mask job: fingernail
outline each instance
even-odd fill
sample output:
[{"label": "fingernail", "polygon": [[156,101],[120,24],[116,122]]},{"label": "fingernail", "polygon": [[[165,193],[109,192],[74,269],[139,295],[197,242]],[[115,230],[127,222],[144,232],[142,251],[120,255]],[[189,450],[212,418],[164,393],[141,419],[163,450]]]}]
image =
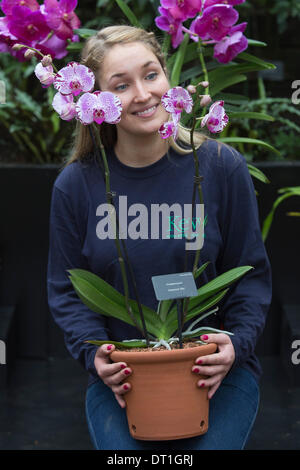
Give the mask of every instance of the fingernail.
[{"label": "fingernail", "polygon": [[121,364],[120,368],[121,366],[121,370],[122,369],[126,368],[126,365],[125,364]]},{"label": "fingernail", "polygon": [[107,348],[107,350],[111,350],[112,346],[113,345],[108,345]]},{"label": "fingernail", "polygon": [[126,385],[123,385],[123,389],[126,390],[130,389],[129,388],[128,385],[124,384]]},{"label": "fingernail", "polygon": [[205,384],[202,382],[200,385],[201,388],[203,388]]},{"label": "fingernail", "polygon": [[123,371],[125,372],[124,373],[127,375],[131,374],[129,373],[131,372],[127,369]]},{"label": "fingernail", "polygon": [[201,360],[197,360],[199,361],[196,361],[197,366],[198,365],[202,364],[203,361]]},{"label": "fingernail", "polygon": [[198,368],[194,368],[192,371],[196,373],[199,373],[199,369]]},{"label": "fingernail", "polygon": [[201,339],[206,340],[208,339],[208,336],[207,335],[203,335],[201,338]]}]

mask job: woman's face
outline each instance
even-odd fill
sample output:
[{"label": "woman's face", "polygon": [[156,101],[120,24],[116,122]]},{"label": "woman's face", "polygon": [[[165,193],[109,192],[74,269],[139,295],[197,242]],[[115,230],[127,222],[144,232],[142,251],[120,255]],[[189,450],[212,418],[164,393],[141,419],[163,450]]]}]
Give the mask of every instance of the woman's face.
[{"label": "woman's face", "polygon": [[131,136],[156,134],[160,126],[169,119],[169,113],[167,113],[161,104],[161,97],[170,87],[166,76],[161,66],[159,61],[151,51],[140,42],[113,46],[106,55],[100,72],[99,83],[102,91],[109,91],[115,94],[120,98],[122,105],[122,110],[121,121],[117,124],[118,138],[126,137],[130,134]]}]

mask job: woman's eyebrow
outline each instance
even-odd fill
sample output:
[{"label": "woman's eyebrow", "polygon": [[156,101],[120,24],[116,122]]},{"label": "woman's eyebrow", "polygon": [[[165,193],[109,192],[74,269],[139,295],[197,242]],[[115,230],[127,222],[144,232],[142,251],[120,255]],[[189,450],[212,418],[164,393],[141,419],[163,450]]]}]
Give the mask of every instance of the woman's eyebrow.
[{"label": "woman's eyebrow", "polygon": [[[109,82],[114,78],[117,77],[121,77],[127,74],[127,72],[123,72],[125,73],[118,73],[114,74],[110,77]],[[143,69],[147,67],[152,64],[159,65],[155,62],[153,61],[150,61],[146,62],[143,66],[142,64],[141,69]]]}]

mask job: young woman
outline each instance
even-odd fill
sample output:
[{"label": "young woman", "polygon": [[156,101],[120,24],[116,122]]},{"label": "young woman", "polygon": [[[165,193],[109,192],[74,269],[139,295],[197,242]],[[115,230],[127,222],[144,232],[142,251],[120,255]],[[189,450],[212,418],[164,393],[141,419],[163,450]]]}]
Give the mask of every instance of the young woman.
[{"label": "young woman", "polygon": [[[206,219],[204,244],[201,250],[199,264],[211,262],[198,281],[199,286],[227,270],[242,265],[250,265],[255,267],[232,288],[221,304],[217,315],[208,317],[207,325],[231,331],[235,335],[211,334],[205,341],[218,343],[217,354],[200,358],[192,369],[194,373],[204,375],[207,379],[198,381],[198,387],[208,387],[210,403],[210,424],[207,434],[193,438],[164,442],[149,442],[135,440],[130,436],[127,425],[124,394],[130,392],[130,384],[125,380],[133,371],[124,363],[111,363],[109,356],[115,347],[109,341],[141,337],[137,329],[115,319],[103,317],[89,310],[78,298],[67,276],[67,269],[80,268],[91,270],[123,293],[123,288],[117,254],[113,239],[100,237],[96,227],[100,220],[99,206],[106,202],[104,181],[87,126],[79,125],[73,154],[56,180],[53,189],[50,223],[50,242],[48,276],[49,305],[55,320],[64,332],[66,345],[72,356],[81,362],[90,374],[86,398],[86,414],[91,437],[96,449],[241,449],[245,446],[258,409],[260,367],[254,351],[257,340],[263,329],[271,297],[271,278],[270,267],[261,236],[254,188],[243,155],[224,145],[220,146],[200,133],[195,136],[200,167]],[[151,204],[191,204],[194,176],[194,160],[189,144],[189,132],[181,125],[176,142],[171,138],[163,140],[158,132],[159,127],[170,117],[161,104],[161,97],[170,87],[165,60],[153,33],[129,26],[111,26],[103,29],[87,41],[82,54],[82,62],[93,71],[97,79],[94,90],[111,91],[120,98],[122,105],[121,121],[114,125],[103,123],[99,130],[108,158],[112,190],[117,211],[125,209],[118,206],[120,196],[126,197],[127,207],[132,209],[136,203],[144,204],[151,215]],[[193,270],[194,252],[189,250],[186,264],[185,238],[167,237],[160,233],[160,238],[128,237],[125,241],[130,261],[134,272],[141,303],[155,309],[157,302],[151,280],[152,276]],[[108,340],[106,344],[99,348],[84,341],[90,339]],[[133,286],[130,282],[130,297],[134,298]],[[170,220],[174,232],[177,220]],[[128,211],[128,224],[133,214]]]}]

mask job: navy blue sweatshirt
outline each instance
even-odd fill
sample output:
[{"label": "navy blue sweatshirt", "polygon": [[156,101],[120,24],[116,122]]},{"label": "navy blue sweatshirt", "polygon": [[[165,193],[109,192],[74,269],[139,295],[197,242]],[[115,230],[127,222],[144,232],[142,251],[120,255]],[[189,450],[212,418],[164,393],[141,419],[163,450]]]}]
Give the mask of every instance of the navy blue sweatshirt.
[{"label": "navy blue sweatshirt", "polygon": [[[197,280],[197,287],[234,267],[248,265],[255,267],[232,286],[219,305],[219,311],[204,320],[206,326],[222,327],[235,334],[231,338],[235,351],[235,366],[242,366],[250,370],[258,380],[262,370],[255,355],[256,343],[263,329],[271,298],[271,270],[261,235],[254,187],[244,157],[235,150],[222,144],[220,149],[215,141],[207,141],[197,150],[204,200],[205,224],[204,244],[200,254],[199,265],[210,262],[203,274]],[[105,184],[100,166],[93,155],[88,155],[84,160],[75,162],[62,169],[53,186],[50,220],[50,241],[48,265],[48,298],[50,310],[57,324],[63,330],[66,346],[71,355],[83,365],[89,373],[89,384],[98,378],[94,365],[94,358],[97,347],[83,341],[94,339],[106,341],[141,338],[141,334],[136,328],[116,319],[102,316],[92,311],[84,305],[75,292],[68,277],[67,269],[80,268],[91,271],[115,287],[119,292],[124,293],[120,268],[114,240],[110,238],[102,239],[99,235],[103,226],[104,214],[99,207],[106,202]],[[169,152],[153,164],[142,167],[130,167],[120,162],[113,151],[106,152],[110,170],[111,190],[115,192],[114,202],[118,214],[119,196],[126,196],[127,208],[137,203],[145,205],[151,218],[151,204],[181,204],[183,214],[184,204],[191,204],[194,178],[194,161],[192,153],[183,156],[170,148]],[[176,236],[179,219],[170,219],[170,237],[166,238],[160,229],[158,239],[151,239],[150,220],[148,226],[148,239],[143,226],[143,238],[133,239],[128,237],[125,242],[134,273],[141,303],[156,310],[158,303],[151,280],[151,276],[192,271],[195,251],[188,251],[188,264],[184,265],[186,238]],[[127,218],[128,226],[139,214],[133,212]],[[134,290],[129,277],[129,296],[134,299]],[[142,228],[136,227],[136,231],[141,232]]]}]

